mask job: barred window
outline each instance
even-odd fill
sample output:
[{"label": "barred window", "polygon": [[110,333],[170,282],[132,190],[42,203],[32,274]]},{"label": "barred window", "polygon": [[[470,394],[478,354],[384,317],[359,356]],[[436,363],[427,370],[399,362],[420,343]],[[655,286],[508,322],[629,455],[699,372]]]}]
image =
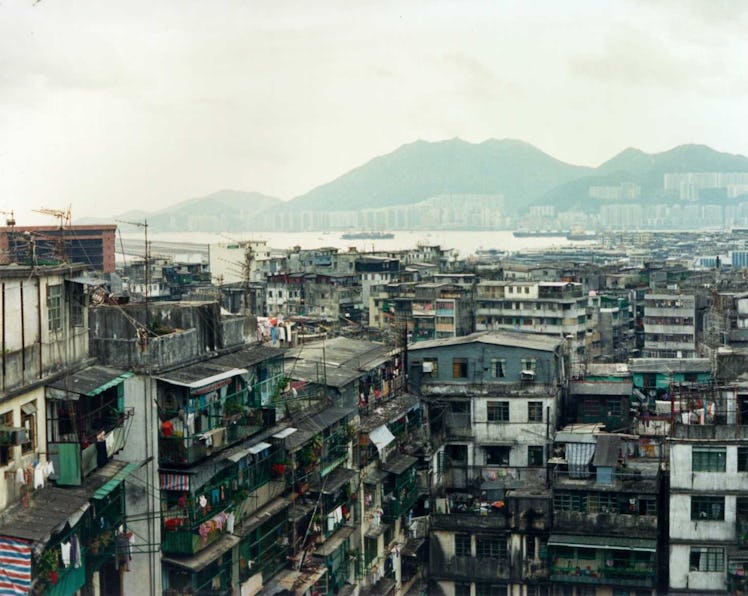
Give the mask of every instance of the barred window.
[{"label": "barred window", "polygon": [[507,542],[505,537],[479,537],[476,538],[476,556],[479,558],[489,558],[493,559],[506,560],[507,556]]},{"label": "barred window", "polygon": [[725,501],[724,497],[712,496],[691,496],[691,519],[697,521],[701,520],[712,521],[724,521],[724,509]]},{"label": "barred window", "polygon": [[689,561],[690,571],[722,572],[724,569],[724,550],[720,548],[691,547]]},{"label": "barred window", "polygon": [[701,471],[726,472],[726,448],[692,447],[692,472]]}]

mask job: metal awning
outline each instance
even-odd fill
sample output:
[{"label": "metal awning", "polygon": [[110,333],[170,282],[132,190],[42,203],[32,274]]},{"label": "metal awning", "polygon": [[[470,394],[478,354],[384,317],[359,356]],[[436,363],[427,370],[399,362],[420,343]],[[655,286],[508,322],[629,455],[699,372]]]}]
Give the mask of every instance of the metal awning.
[{"label": "metal awning", "polygon": [[277,514],[289,507],[291,503],[290,499],[284,497],[280,497],[275,499],[254,513],[243,521],[237,534],[243,538]]},{"label": "metal awning", "polygon": [[269,443],[264,442],[260,442],[248,448],[248,454],[256,454],[262,451],[271,447]]},{"label": "metal awning", "polygon": [[330,537],[321,545],[317,547],[314,553],[315,556],[326,557],[332,555],[341,545],[345,541],[354,533],[354,528],[349,526],[342,526]]},{"label": "metal awning", "polygon": [[145,464],[149,460],[144,460],[139,462],[131,462],[126,464],[120,471],[116,473],[114,477],[98,489],[97,489],[93,495],[92,499],[102,499],[109,494],[130,475]]},{"label": "metal awning", "polygon": [[372,524],[367,530],[364,534],[365,538],[375,539],[379,537],[385,530],[389,528],[389,524],[381,523],[377,524]]},{"label": "metal awning", "polygon": [[191,390],[195,390],[229,379],[236,376],[249,374],[247,370],[242,368],[230,368],[206,363],[202,363],[175,370],[157,377],[158,380],[174,385],[185,387]]},{"label": "metal awning", "polygon": [[379,468],[375,468],[366,475],[363,480],[366,484],[376,485],[381,483],[389,474],[389,473]]},{"label": "metal awning", "polygon": [[338,467],[324,477],[318,482],[311,483],[310,490],[316,492],[320,492],[323,494],[331,494],[342,486],[356,475],[356,471],[352,469],[342,467]]},{"label": "metal awning", "polygon": [[380,453],[388,445],[395,440],[395,437],[386,425],[382,425],[369,432],[369,440],[374,443],[377,449]]},{"label": "metal awning", "polygon": [[90,366],[72,375],[66,375],[46,385],[48,398],[63,400],[77,400],[81,395],[88,396],[95,396],[112,387],[119,385],[126,379],[132,377],[134,373],[103,366]]},{"label": "metal awning", "polygon": [[632,550],[650,552],[657,552],[657,542],[655,539],[631,538],[616,536],[582,535],[570,535],[552,534],[548,541],[548,546],[565,546],[585,548],[605,548],[617,550]]},{"label": "metal awning", "polygon": [[284,439],[286,438],[297,431],[297,429],[293,427],[289,427],[273,435],[272,434],[272,438],[279,439]]},{"label": "metal awning", "polygon": [[417,458],[406,454],[397,454],[390,458],[386,463],[382,464],[382,469],[395,475],[399,475],[406,471],[418,461]]},{"label": "metal awning", "polygon": [[21,410],[22,414],[28,415],[32,415],[36,413],[37,411],[36,403],[37,402],[33,401],[25,404],[21,406]]},{"label": "metal awning", "polygon": [[195,555],[190,557],[182,558],[167,556],[162,556],[162,562],[181,567],[193,572],[198,572],[230,550],[240,542],[240,539],[232,534],[226,534],[211,545],[200,551]]}]

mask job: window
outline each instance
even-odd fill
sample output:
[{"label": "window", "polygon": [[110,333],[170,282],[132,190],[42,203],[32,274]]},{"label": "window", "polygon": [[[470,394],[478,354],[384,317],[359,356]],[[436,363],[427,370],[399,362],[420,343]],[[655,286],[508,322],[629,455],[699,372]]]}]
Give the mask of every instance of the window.
[{"label": "window", "polygon": [[423,363],[423,372],[425,376],[438,377],[438,358],[424,358]]},{"label": "window", "polygon": [[724,447],[720,448],[700,447],[692,447],[692,472],[703,471],[722,472],[726,472],[726,450]]},{"label": "window", "polygon": [[608,416],[613,416],[618,417],[622,415],[622,410],[621,401],[618,399],[608,399],[607,404]]},{"label": "window", "polygon": [[493,378],[503,378],[505,375],[505,359],[491,359],[491,370]]},{"label": "window", "polygon": [[471,556],[471,536],[468,534],[457,533],[455,536],[455,556]]},{"label": "window", "polygon": [[737,467],[738,471],[744,472],[748,471],[748,447],[738,447],[737,458]]},{"label": "window", "polygon": [[509,401],[492,401],[487,403],[487,420],[492,421],[509,422]]},{"label": "window", "polygon": [[510,452],[511,448],[508,446],[485,446],[484,449],[486,465],[498,465],[505,466],[509,465],[510,459]]},{"label": "window", "polygon": [[47,298],[48,320],[48,331],[56,331],[61,329],[62,325],[62,321],[61,317],[62,313],[62,284],[47,285]]},{"label": "window", "polygon": [[543,403],[540,401],[529,401],[528,404],[528,422],[543,422]]},{"label": "window", "polygon": [[527,559],[535,559],[535,553],[536,551],[535,546],[536,538],[533,536],[526,536],[526,550],[525,555]]},{"label": "window", "polygon": [[467,378],[468,374],[468,364],[466,358],[453,358],[453,378]]},{"label": "window", "polygon": [[507,554],[507,542],[505,537],[482,537],[478,536],[476,539],[476,558],[489,558],[493,559],[506,560]]},{"label": "window", "polygon": [[86,301],[83,284],[75,283],[70,282],[68,286],[70,299],[70,309],[71,325],[78,327],[83,326],[84,322],[84,316],[86,305]]},{"label": "window", "polygon": [[618,498],[616,494],[599,493],[589,495],[588,500],[588,509],[590,513],[612,513],[618,511]]},{"label": "window", "polygon": [[21,426],[25,428],[27,432],[27,442],[22,445],[22,454],[33,452],[36,447],[36,425],[35,421],[36,415],[36,403],[32,401],[26,404],[21,407]]},{"label": "window", "polygon": [[[0,466],[5,466],[9,464],[11,459],[13,446],[0,444]],[[7,412],[0,415],[0,425],[11,427],[13,426],[13,412]]]},{"label": "window", "polygon": [[544,446],[528,446],[528,467],[539,467],[543,466],[544,452]]},{"label": "window", "polygon": [[704,520],[709,521],[724,521],[724,497],[710,496],[691,496],[691,519],[698,521]]},{"label": "window", "polygon": [[691,547],[689,561],[689,566],[691,571],[701,571],[722,572],[724,569],[724,553],[723,549],[719,548]]},{"label": "window", "polygon": [[471,583],[455,582],[454,586],[455,588],[454,592],[455,596],[471,596]]},{"label": "window", "polygon": [[536,359],[521,359],[521,367],[523,371],[535,372],[536,368]]},{"label": "window", "polygon": [[562,493],[554,495],[553,506],[555,510],[568,511],[574,511],[587,512],[587,499],[586,495],[570,493],[566,494]]}]

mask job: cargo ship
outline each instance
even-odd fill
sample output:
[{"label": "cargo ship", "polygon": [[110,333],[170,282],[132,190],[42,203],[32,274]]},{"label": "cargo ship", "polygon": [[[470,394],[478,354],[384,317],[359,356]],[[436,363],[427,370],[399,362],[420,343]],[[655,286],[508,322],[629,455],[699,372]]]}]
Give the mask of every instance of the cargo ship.
[{"label": "cargo ship", "polygon": [[568,231],[550,230],[518,230],[513,232],[513,236],[518,238],[533,237],[566,237],[569,233]]},{"label": "cargo ship", "polygon": [[341,239],[348,240],[374,240],[391,239],[395,237],[394,233],[386,232],[378,232],[349,232],[342,234]]}]

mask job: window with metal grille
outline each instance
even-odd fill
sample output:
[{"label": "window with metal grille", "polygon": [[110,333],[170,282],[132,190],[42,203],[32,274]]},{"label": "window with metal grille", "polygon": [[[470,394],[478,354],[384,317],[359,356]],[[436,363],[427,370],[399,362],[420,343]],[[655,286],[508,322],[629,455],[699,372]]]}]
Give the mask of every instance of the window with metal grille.
[{"label": "window with metal grille", "polygon": [[487,420],[492,421],[509,422],[509,401],[492,401],[487,403]]},{"label": "window with metal grille", "polygon": [[468,534],[457,533],[459,534],[455,534],[455,556],[471,556],[471,536]]},{"label": "window with metal grille", "polygon": [[542,401],[528,401],[528,422],[543,422],[543,405]]},{"label": "window with metal grille", "polygon": [[478,536],[476,539],[476,558],[489,558],[493,559],[506,560],[507,554],[507,542],[505,537],[484,537]]},{"label": "window with metal grille", "polygon": [[694,447],[692,449],[692,471],[696,472],[699,471],[726,472],[726,449],[717,447]]},{"label": "window with metal grille", "polygon": [[724,570],[724,551],[722,548],[700,547],[691,547],[689,559],[689,567],[691,571],[698,571],[721,572]]},{"label": "window with metal grille", "polygon": [[724,509],[725,501],[724,497],[714,496],[691,496],[691,519],[697,521],[703,520],[710,521],[724,521]]}]

